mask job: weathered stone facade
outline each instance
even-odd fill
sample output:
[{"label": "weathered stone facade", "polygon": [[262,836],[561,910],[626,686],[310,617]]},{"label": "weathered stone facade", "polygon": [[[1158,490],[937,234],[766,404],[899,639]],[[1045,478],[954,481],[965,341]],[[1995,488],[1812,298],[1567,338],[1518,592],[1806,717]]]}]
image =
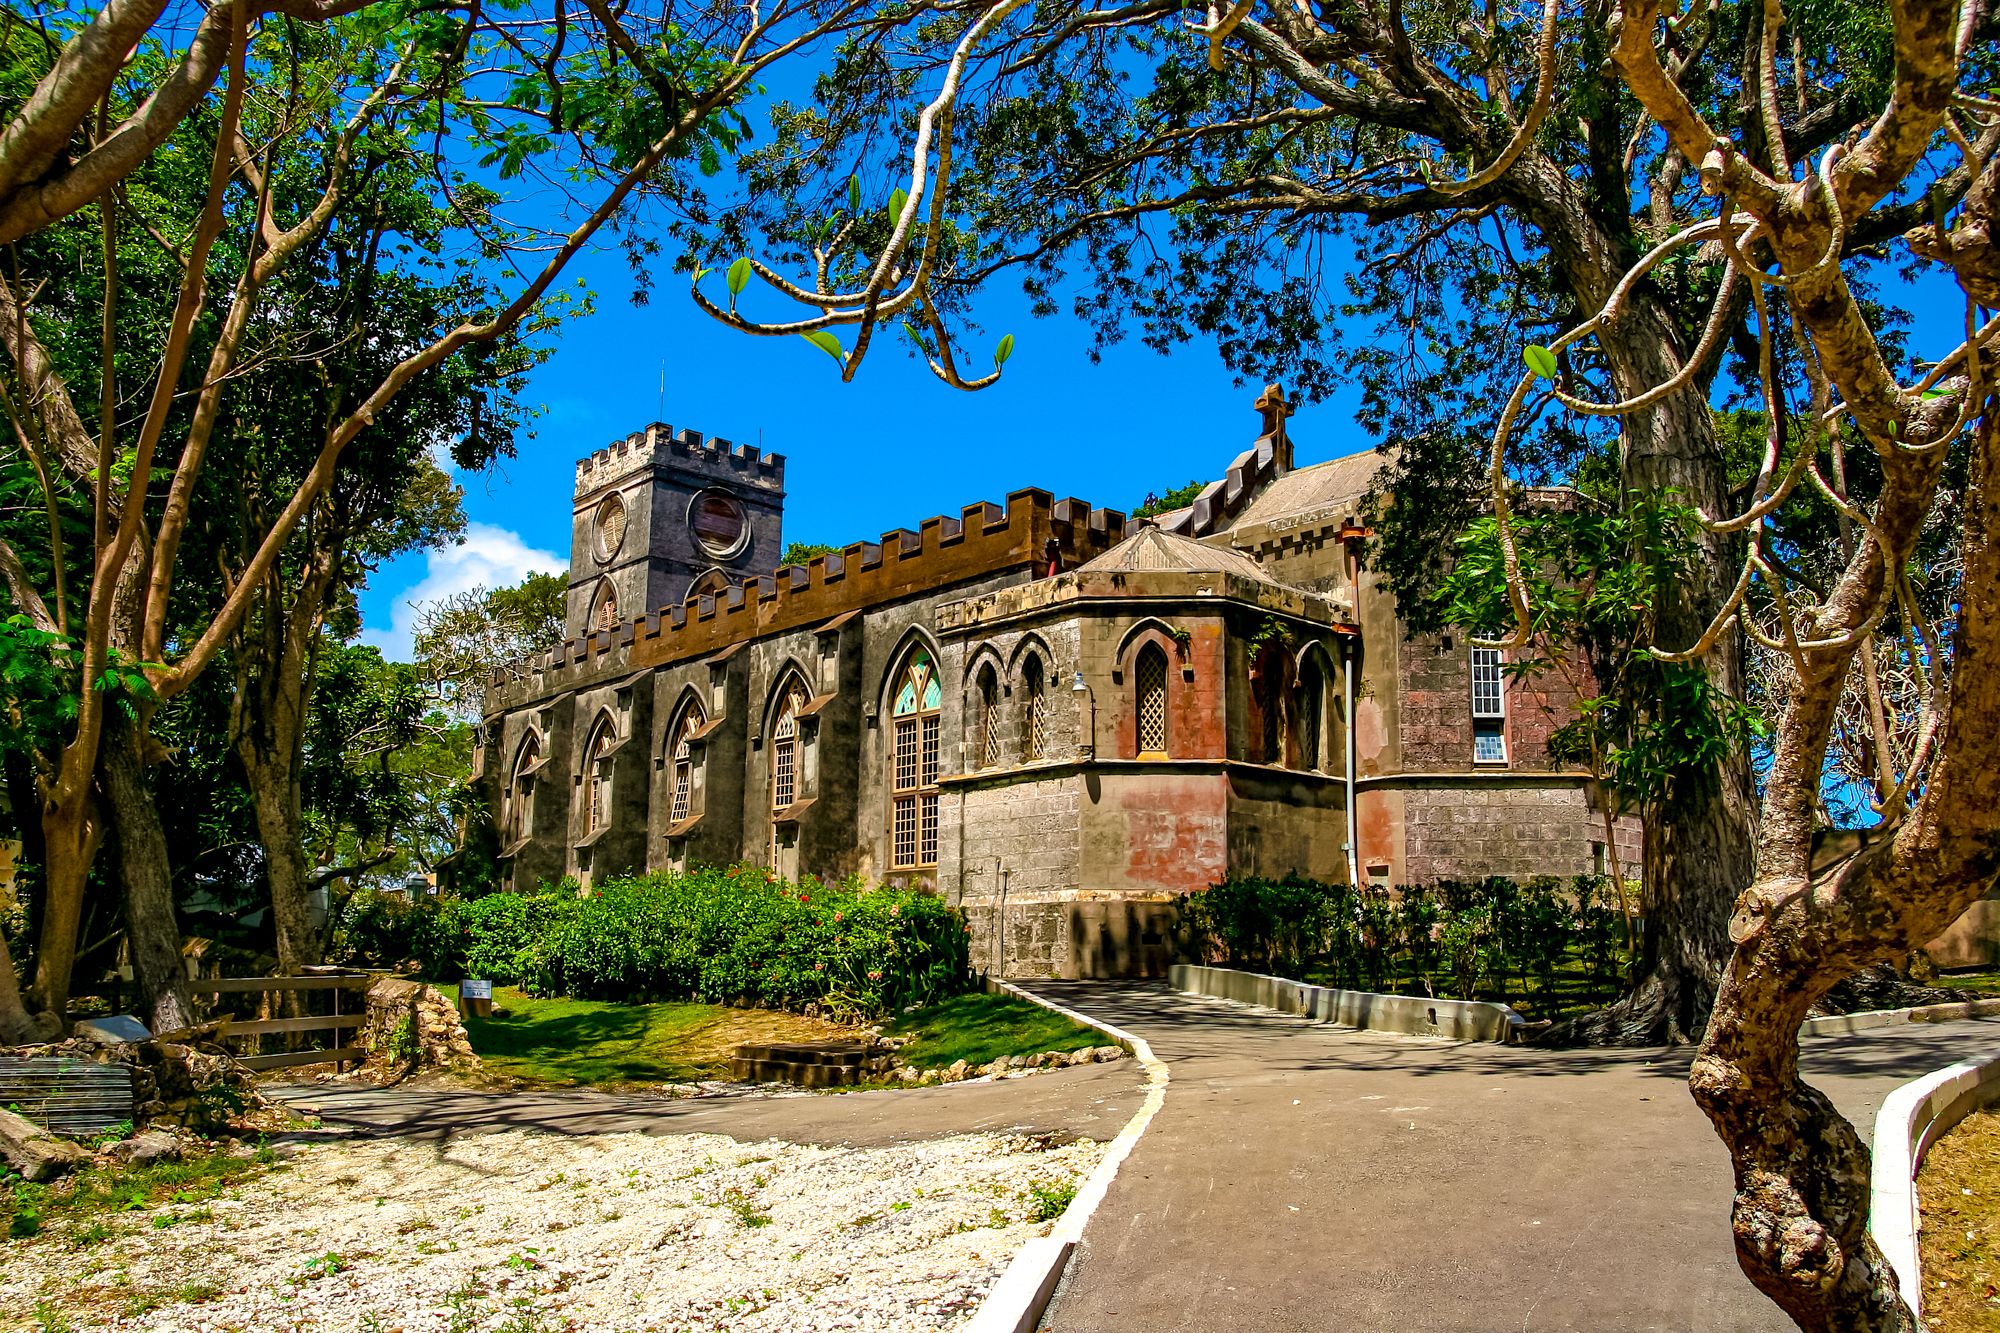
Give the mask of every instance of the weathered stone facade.
[{"label": "weathered stone facade", "polygon": [[1179,900],[1226,875],[1302,875],[1406,884],[1448,875],[1582,872],[1604,866],[1607,837],[1630,865],[1636,860],[1637,823],[1619,819],[1608,836],[1590,781],[1549,762],[1545,745],[1569,698],[1561,680],[1503,681],[1488,667],[1475,721],[1473,668],[1463,641],[1407,638],[1389,594],[1360,562],[1357,508],[1377,461],[1369,454],[1295,470],[1280,391],[1259,398],[1264,432],[1190,507],[1145,522],[1031,489],[765,575],[779,547],[784,459],[658,426],[578,464],[570,640],[550,656],[497,671],[489,689],[481,762],[505,874],[518,889],[688,863],[753,860],[787,875],[860,876],[925,885],[963,907],[975,933],[974,963],[1000,975],[1160,974],[1176,955]]}]

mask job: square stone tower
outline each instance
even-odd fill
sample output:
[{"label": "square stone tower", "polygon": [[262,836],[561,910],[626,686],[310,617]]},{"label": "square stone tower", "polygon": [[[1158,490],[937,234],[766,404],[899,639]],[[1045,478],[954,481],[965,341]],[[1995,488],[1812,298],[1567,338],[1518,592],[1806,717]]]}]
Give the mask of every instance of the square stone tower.
[{"label": "square stone tower", "polygon": [[776,567],[781,553],[784,456],[656,423],[577,462],[566,630],[572,638],[616,626],[701,593],[714,593]]}]

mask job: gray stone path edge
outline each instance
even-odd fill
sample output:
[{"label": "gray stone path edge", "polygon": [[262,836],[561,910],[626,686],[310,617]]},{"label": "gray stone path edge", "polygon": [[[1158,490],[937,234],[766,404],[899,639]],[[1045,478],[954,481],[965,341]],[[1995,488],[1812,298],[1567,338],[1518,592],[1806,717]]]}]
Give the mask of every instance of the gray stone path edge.
[{"label": "gray stone path edge", "polygon": [[1120,1167],[1163,1104],[1170,1074],[1145,1040],[1102,1021],[1060,1005],[1010,983],[995,980],[988,983],[991,989],[1036,1005],[1104,1034],[1141,1062],[1149,1084],[1141,1107],[1107,1148],[1103,1157],[1052,1227],[1050,1235],[1029,1243],[1014,1259],[966,1327],[963,1333],[1033,1333],[1089,1220],[1105,1196]]}]

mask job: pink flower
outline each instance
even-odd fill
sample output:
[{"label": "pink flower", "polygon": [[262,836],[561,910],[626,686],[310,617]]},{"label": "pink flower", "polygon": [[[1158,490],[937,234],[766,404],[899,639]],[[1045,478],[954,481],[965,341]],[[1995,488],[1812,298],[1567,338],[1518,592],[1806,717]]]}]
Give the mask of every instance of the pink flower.
[{"label": "pink flower", "polygon": [[816,963],[814,971],[819,972],[824,970],[824,962]]},{"label": "pink flower", "polygon": [[833,916],[833,921],[837,923],[843,921],[843,913],[837,911]]},{"label": "pink flower", "polygon": [[880,980],[883,974],[878,970],[871,970],[867,975],[870,980]]},{"label": "pink flower", "polygon": [[888,913],[893,917],[900,917],[900,907],[892,905]]}]

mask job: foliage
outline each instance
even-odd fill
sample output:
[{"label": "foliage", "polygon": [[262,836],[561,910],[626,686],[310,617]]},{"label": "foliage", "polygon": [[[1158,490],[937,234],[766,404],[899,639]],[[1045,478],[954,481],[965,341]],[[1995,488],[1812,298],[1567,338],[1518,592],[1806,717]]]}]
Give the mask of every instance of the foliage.
[{"label": "foliage", "polygon": [[[1648,650],[1655,637],[1655,612],[1673,588],[1687,582],[1699,557],[1697,511],[1673,493],[1631,492],[1617,505],[1581,492],[1558,499],[1526,497],[1510,524],[1530,611],[1531,640],[1507,654],[1506,673],[1520,680],[1551,672],[1565,678],[1575,699],[1575,715],[1549,738],[1550,757],[1578,764],[1610,784],[1620,803],[1657,818],[1714,775],[1729,755],[1740,752],[1763,725],[1747,702],[1724,694],[1701,664],[1663,661]],[[1496,520],[1490,515],[1474,520],[1457,540],[1451,567],[1425,598],[1431,620],[1499,637],[1513,630],[1513,616]]]},{"label": "foliage", "polygon": [[739,865],[613,880],[582,896],[558,888],[527,895],[495,894],[475,899],[428,898],[392,904],[385,895],[359,893],[347,900],[335,929],[335,955],[351,961],[381,964],[412,960],[432,979],[449,980],[468,975],[518,985],[532,994],[594,999],[744,1002],[794,1011],[810,1006],[835,1017],[879,1014],[956,995],[969,984],[969,936],[961,916],[929,892],[805,879],[796,884],[777,880],[761,867]]},{"label": "foliage", "polygon": [[86,1166],[69,1177],[44,1184],[28,1183],[15,1174],[0,1172],[0,1229],[13,1238],[30,1237],[58,1222],[72,1224],[71,1238],[81,1244],[84,1228],[167,1205],[200,1204],[218,1197],[262,1173],[272,1161],[268,1148],[250,1160],[237,1155],[228,1147],[219,1145],[212,1149],[144,1166]]},{"label": "foliage", "polygon": [[567,581],[561,574],[531,572],[518,585],[489,589],[479,585],[420,607],[413,640],[413,657],[424,681],[448,710],[461,717],[477,718],[491,670],[545,653],[562,643],[566,621]]},{"label": "foliage", "polygon": [[1164,494],[1149,492],[1144,501],[1133,510],[1130,517],[1134,519],[1145,518],[1180,509],[1192,504],[1207,484],[1197,480],[1191,480],[1184,485],[1170,489]]},{"label": "foliage", "polygon": [[1534,995],[1548,1007],[1564,989],[1576,990],[1571,974],[1581,969],[1584,988],[1603,1001],[1618,994],[1624,983],[1623,931],[1610,882],[1597,876],[1447,881],[1390,892],[1290,877],[1281,880],[1231,879],[1189,896],[1183,919],[1204,955],[1238,966],[1348,989],[1506,1000]]},{"label": "foliage", "polygon": [[780,567],[807,565],[814,557],[837,553],[841,548],[837,546],[822,543],[794,541],[787,545],[778,563]]}]

